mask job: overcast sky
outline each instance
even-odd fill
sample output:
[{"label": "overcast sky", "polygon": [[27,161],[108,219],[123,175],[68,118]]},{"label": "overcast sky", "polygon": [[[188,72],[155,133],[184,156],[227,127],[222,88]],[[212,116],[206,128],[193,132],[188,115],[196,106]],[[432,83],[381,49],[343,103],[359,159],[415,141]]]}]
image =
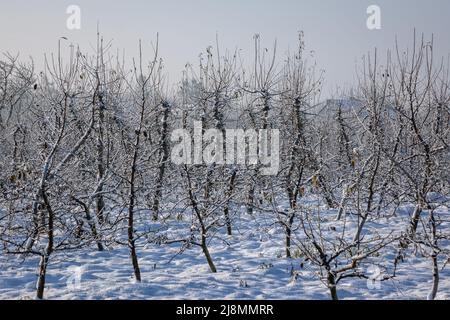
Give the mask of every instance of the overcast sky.
[{"label": "overcast sky", "polygon": [[[133,0],[123,1],[101,0],[13,0],[0,0],[0,51],[20,52],[22,58],[32,55],[38,67],[42,66],[43,54],[55,51],[59,37],[66,36],[71,42],[78,43],[87,52],[95,42],[97,21],[106,40],[112,40],[116,48],[125,49],[128,57],[135,55],[138,39],[151,43],[158,31],[160,35],[160,52],[165,61],[166,69],[172,81],[178,80],[186,62],[196,63],[200,52],[215,42],[216,33],[219,34],[221,46],[232,50],[236,47],[242,49],[241,55],[248,61],[252,58],[252,35],[260,33],[265,46],[270,46],[274,39],[278,39],[278,50],[280,61],[287,48],[295,48],[298,30],[304,30],[307,50],[314,50],[318,64],[326,71],[326,90],[329,94],[337,86],[348,86],[354,78],[356,64],[364,54],[376,47],[382,50],[392,47],[396,34],[403,45],[411,43],[413,27],[429,36],[434,33],[437,46],[435,51],[440,55],[447,55],[450,51],[450,0],[319,0],[188,0]],[[366,26],[366,9],[371,3],[381,7],[382,30],[369,31]],[[81,8],[81,30],[67,30],[66,25],[66,7],[73,3]]]}]

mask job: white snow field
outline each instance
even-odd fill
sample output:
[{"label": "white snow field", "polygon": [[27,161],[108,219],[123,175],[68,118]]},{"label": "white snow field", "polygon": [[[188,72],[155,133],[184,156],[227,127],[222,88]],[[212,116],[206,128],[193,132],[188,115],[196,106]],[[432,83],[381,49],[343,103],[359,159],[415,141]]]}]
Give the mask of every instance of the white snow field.
[{"label": "white snow field", "polygon": [[[329,291],[317,274],[318,270],[295,251],[295,241],[301,241],[300,236],[294,240],[294,259],[285,258],[283,229],[275,221],[273,214],[259,212],[251,216],[240,211],[234,215],[233,236],[227,236],[223,227],[214,231],[214,237],[208,246],[218,270],[217,274],[211,273],[200,247],[193,246],[180,253],[181,243],[158,244],[140,239],[138,254],[142,275],[142,283],[135,283],[127,246],[111,246],[103,252],[96,251],[95,247],[55,254],[51,257],[47,275],[45,298],[50,299],[330,299]],[[432,268],[430,259],[421,256],[420,252],[410,252],[407,259],[399,265],[395,278],[377,283],[363,278],[344,278],[338,285],[339,299],[426,299],[432,284]],[[38,257],[30,256],[6,255],[2,253],[0,257],[0,299],[34,299],[37,275]],[[174,216],[166,219],[164,224],[148,220],[148,212],[140,211],[140,219],[149,221],[146,227],[158,231],[154,234],[162,238],[175,239],[188,233],[190,224],[187,218],[181,220]],[[393,218],[383,218],[368,222],[365,232],[400,233],[404,230],[410,208],[401,208]],[[393,243],[391,247],[385,248],[379,256],[370,258],[360,266],[370,273],[374,265],[386,267],[385,274],[392,274],[394,256],[397,243]],[[450,267],[445,267],[440,273],[438,299],[450,299]],[[334,221],[336,210],[323,211],[323,230],[330,236],[340,231],[339,223]],[[350,234],[356,225],[356,218],[347,214],[347,227]],[[441,260],[440,266],[446,265]],[[448,211],[440,214],[448,215]]]}]

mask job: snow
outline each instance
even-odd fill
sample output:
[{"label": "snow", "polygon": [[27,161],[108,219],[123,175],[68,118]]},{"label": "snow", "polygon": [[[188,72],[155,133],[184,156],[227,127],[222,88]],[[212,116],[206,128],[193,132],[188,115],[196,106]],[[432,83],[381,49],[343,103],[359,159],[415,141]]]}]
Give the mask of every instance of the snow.
[{"label": "snow", "polygon": [[[216,236],[208,246],[218,270],[216,274],[211,273],[200,247],[194,246],[179,254],[181,243],[159,245],[140,240],[138,253],[142,276],[142,283],[136,283],[133,278],[132,269],[127,247],[118,245],[103,252],[95,251],[95,246],[75,251],[55,253],[51,258],[48,269],[45,295],[45,299],[329,299],[329,291],[316,274],[317,270],[299,257],[288,259],[284,257],[284,236],[279,224],[274,224],[274,216],[268,213],[259,213],[249,216],[243,212],[234,216],[234,236],[226,236],[224,227],[214,231]],[[432,283],[431,263],[429,259],[420,256],[409,255],[407,260],[400,265],[395,278],[372,285],[365,279],[351,278],[342,280],[337,286],[340,299],[426,299]],[[0,258],[0,299],[34,299],[38,258],[33,256],[26,257],[1,253]],[[188,217],[181,221],[174,216],[163,224],[148,221],[147,226],[156,229],[171,237],[184,234],[189,230]],[[384,218],[368,223],[368,230],[375,228],[389,233],[394,225],[396,233],[404,229],[407,209],[395,219],[400,223]],[[438,299],[450,299],[450,270],[446,267],[440,274],[441,278]],[[392,265],[395,246],[373,261],[374,264],[384,262]],[[329,210],[325,216],[326,223],[334,226],[335,211]],[[143,222],[149,215],[144,211],[141,217]],[[351,222],[352,229],[357,224]]]}]

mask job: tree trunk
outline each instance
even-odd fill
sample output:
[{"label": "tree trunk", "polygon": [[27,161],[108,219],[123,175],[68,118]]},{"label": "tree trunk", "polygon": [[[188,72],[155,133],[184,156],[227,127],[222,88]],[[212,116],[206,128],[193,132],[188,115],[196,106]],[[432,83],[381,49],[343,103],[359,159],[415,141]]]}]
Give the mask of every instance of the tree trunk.
[{"label": "tree trunk", "polygon": [[[432,263],[433,269],[433,283],[432,288],[428,296],[428,300],[435,300],[438,291],[439,283],[439,276],[438,255],[438,250],[433,248],[433,252],[431,256]],[[432,229],[432,242],[434,247],[436,248],[438,247],[437,230],[436,221],[434,216],[434,212],[435,211],[431,210],[430,215],[430,221]]]},{"label": "tree trunk", "polygon": [[361,234],[365,224],[369,215],[369,214],[367,211],[363,216],[362,214],[362,219],[358,225],[357,230],[353,239],[353,243],[358,243],[360,240]]},{"label": "tree trunk", "polygon": [[97,128],[98,132],[97,133],[97,182],[100,183],[98,189],[98,193],[96,196],[96,212],[97,218],[100,224],[103,224],[104,220],[104,210],[105,206],[104,199],[102,194],[103,188],[103,183],[101,182],[104,176],[105,170],[103,161],[104,155],[103,130],[104,112],[102,102],[99,108],[99,116]]},{"label": "tree trunk", "polygon": [[73,200],[79,204],[80,204],[83,209],[85,213],[85,217],[87,221],[91,231],[92,235],[96,241],[97,245],[98,251],[102,251],[105,249],[104,248],[97,230],[96,223],[92,218],[91,214],[90,213],[90,207],[80,200],[74,197],[72,197]]},{"label": "tree trunk", "polygon": [[351,193],[351,189],[356,185],[351,185],[351,186],[346,184],[345,186],[344,184],[344,189],[342,192],[342,198],[339,205],[339,209],[337,214],[336,217],[336,221],[340,221],[345,211],[345,208],[349,199],[350,199]]},{"label": "tree trunk", "polygon": [[349,197],[346,193],[341,200],[340,205],[339,203],[339,208],[338,212],[336,216],[336,221],[340,221],[345,210],[346,203]]},{"label": "tree trunk", "polygon": [[437,295],[439,284],[439,270],[437,258],[437,254],[435,253],[434,252],[431,258],[433,267],[433,283],[432,288],[428,296],[428,300],[435,300]]},{"label": "tree trunk", "polygon": [[128,244],[130,251],[135,278],[139,282],[141,281],[141,277],[136,250],[134,234],[134,216],[135,196],[136,198],[135,191],[135,175],[136,171],[137,151],[137,145],[139,145],[139,138],[138,136],[134,154],[130,182],[131,183],[130,188],[129,204],[128,213],[128,225],[127,229],[128,237]]},{"label": "tree trunk", "polygon": [[408,233],[411,238],[414,238],[417,230],[418,224],[422,211],[422,207],[419,202],[418,204],[417,202],[415,209],[411,218],[410,224],[409,231]]},{"label": "tree trunk", "polygon": [[227,234],[231,236],[232,234],[232,226],[231,219],[229,213],[229,205],[230,199],[233,193],[235,183],[235,179],[237,174],[237,170],[235,169],[234,169],[230,178],[229,184],[229,188],[226,197],[227,195],[227,201],[224,210],[224,216],[227,229]]},{"label": "tree trunk", "polygon": [[154,197],[152,206],[153,220],[158,220],[159,210],[160,204],[160,200],[162,196],[163,181],[167,162],[169,157],[168,145],[167,140],[168,122],[167,124],[169,114],[170,106],[166,101],[162,104],[164,109],[162,123],[161,133],[159,145],[159,170],[156,183],[155,197]]},{"label": "tree trunk", "polygon": [[[39,264],[39,272],[37,284],[37,293],[36,295],[37,299],[43,299],[44,295],[45,284],[46,278],[46,272],[49,258],[50,257],[45,254],[43,256],[42,254]],[[46,248],[46,252],[47,250],[49,248]]]},{"label": "tree trunk", "polygon": [[217,270],[214,264],[211,256],[208,249],[206,242],[206,235],[204,234],[202,234],[201,246],[204,254],[207,260],[209,266],[212,273],[216,273],[217,271]]},{"label": "tree trunk", "polygon": [[255,188],[254,184],[251,182],[249,183],[251,183],[249,191],[248,190],[247,204],[246,208],[247,212],[248,215],[252,215],[253,213],[254,200]]},{"label": "tree trunk", "polygon": [[337,293],[337,289],[335,275],[330,271],[328,271],[327,279],[328,285],[330,291],[331,299],[334,300],[339,300]]},{"label": "tree trunk", "polygon": [[211,270],[211,272],[216,273],[217,271],[210,254],[207,245],[207,228],[205,225],[204,218],[198,206],[196,198],[192,190],[192,185],[189,172],[186,165],[185,165],[184,169],[186,173],[187,180],[188,186],[188,193],[192,208],[196,215],[201,227],[201,241],[200,245],[207,260],[209,266]]},{"label": "tree trunk", "polygon": [[288,217],[285,229],[286,235],[286,256],[287,258],[291,258],[291,241],[292,231],[292,227],[294,220],[295,214],[293,209],[291,209],[288,215]]},{"label": "tree trunk", "polygon": [[48,224],[47,235],[48,239],[47,245],[44,252],[41,257],[39,265],[39,272],[37,284],[37,299],[43,299],[46,279],[46,275],[49,258],[53,251],[54,247],[54,214],[45,191],[42,194],[48,214]]},{"label": "tree trunk", "polygon": [[141,113],[140,117],[139,128],[136,133],[136,140],[134,146],[134,150],[133,157],[131,165],[131,172],[129,181],[130,183],[129,206],[128,209],[128,224],[127,228],[128,240],[128,244],[129,248],[136,281],[141,282],[141,277],[139,265],[136,250],[134,234],[134,210],[136,198],[135,182],[136,176],[138,155],[139,151],[140,141],[140,137],[144,116],[144,107],[145,103],[143,102],[141,109]]}]

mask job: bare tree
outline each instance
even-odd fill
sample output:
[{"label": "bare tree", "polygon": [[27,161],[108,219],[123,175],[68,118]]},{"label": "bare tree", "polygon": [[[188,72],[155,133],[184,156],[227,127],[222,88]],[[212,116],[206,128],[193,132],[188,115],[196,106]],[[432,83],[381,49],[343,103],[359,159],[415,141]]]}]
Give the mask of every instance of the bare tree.
[{"label": "bare tree", "polygon": [[137,108],[138,114],[135,132],[135,137],[131,147],[132,153],[130,161],[130,172],[127,180],[129,184],[128,211],[128,224],[127,228],[128,240],[128,244],[129,248],[136,281],[141,282],[141,275],[136,248],[135,226],[134,224],[137,193],[136,179],[138,172],[138,162],[140,158],[141,144],[141,138],[145,120],[149,107],[150,94],[154,93],[154,86],[157,86],[159,82],[159,74],[161,70],[161,65],[158,59],[158,39],[157,39],[153,58],[146,73],[144,73],[142,50],[141,42],[139,48],[139,61],[134,63],[134,79],[136,83],[136,88],[132,88],[133,94],[133,101]]}]

